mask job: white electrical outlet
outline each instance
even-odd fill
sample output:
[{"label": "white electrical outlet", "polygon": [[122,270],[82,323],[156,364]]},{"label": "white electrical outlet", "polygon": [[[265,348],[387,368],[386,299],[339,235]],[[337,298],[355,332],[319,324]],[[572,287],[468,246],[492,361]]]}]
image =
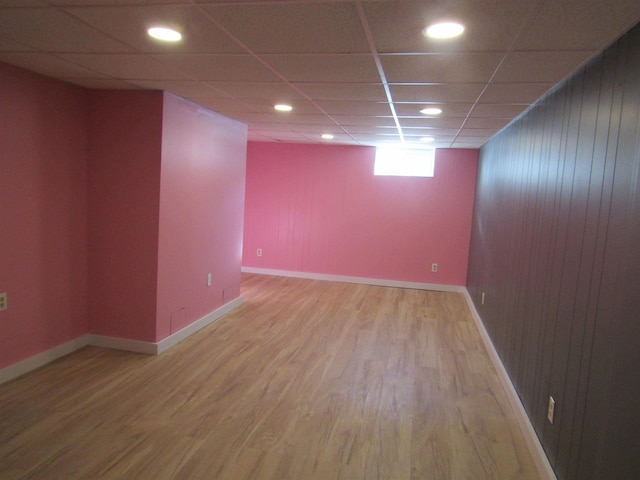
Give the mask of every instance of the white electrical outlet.
[{"label": "white electrical outlet", "polygon": [[257,256],[260,256],[258,257],[262,256],[262,250],[263,249],[259,248],[257,250]]},{"label": "white electrical outlet", "polygon": [[6,292],[2,293],[0,293],[0,311],[6,310],[8,307],[7,301],[8,301]]},{"label": "white electrical outlet", "polygon": [[209,288],[212,284],[212,275],[210,272],[207,276],[207,285]]},{"label": "white electrical outlet", "polygon": [[552,424],[554,423],[555,403],[556,403],[553,397],[549,395],[549,399],[547,417],[548,421]]},{"label": "white electrical outlet", "polygon": [[434,273],[438,271],[438,265],[437,263],[433,263],[431,267],[431,271],[434,272]]}]

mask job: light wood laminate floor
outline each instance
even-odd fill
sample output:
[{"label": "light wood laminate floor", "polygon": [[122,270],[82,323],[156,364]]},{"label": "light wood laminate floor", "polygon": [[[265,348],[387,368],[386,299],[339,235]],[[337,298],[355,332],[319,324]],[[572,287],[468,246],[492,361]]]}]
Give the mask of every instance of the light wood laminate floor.
[{"label": "light wood laminate floor", "polygon": [[300,480],[535,479],[539,478],[504,392],[482,344],[462,294],[423,291],[243,274],[244,305],[160,356],[153,357],[89,346],[30,374],[0,386],[0,479],[131,479]]}]

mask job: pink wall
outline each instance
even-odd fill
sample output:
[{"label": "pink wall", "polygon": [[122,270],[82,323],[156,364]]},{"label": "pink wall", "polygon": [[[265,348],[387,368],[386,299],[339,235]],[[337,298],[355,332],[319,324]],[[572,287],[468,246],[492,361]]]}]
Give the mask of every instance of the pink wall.
[{"label": "pink wall", "polygon": [[87,332],[87,299],[86,199],[87,147],[86,134],[87,100],[83,90],[0,63],[0,252],[0,292],[8,292],[8,310],[0,312],[0,368],[66,342]]},{"label": "pink wall", "polygon": [[88,194],[89,204],[89,327],[90,333],[155,342],[156,292],[162,127],[163,93],[157,92],[110,91],[92,91],[91,96]]},{"label": "pink wall", "polygon": [[[157,292],[157,318],[156,341],[166,337],[240,295],[240,283],[247,131],[247,126],[170,94],[165,94],[163,126]],[[207,276],[212,273],[212,285],[207,287]]]},{"label": "pink wall", "polygon": [[[122,91],[88,91],[0,63],[0,218],[0,292],[8,292],[9,309],[0,313],[0,369],[88,333],[153,342],[161,339],[239,296],[247,127],[171,95],[158,92]],[[212,287],[206,287],[206,274],[212,273]]]},{"label": "pink wall", "polygon": [[[336,146],[250,142],[248,147],[243,266],[281,270],[450,285],[465,285],[478,154],[477,150],[436,150],[435,176],[431,178],[375,177],[373,171],[375,148],[368,147]],[[439,263],[439,272],[431,273],[431,263]],[[255,254],[258,248],[264,250],[261,258]]]}]

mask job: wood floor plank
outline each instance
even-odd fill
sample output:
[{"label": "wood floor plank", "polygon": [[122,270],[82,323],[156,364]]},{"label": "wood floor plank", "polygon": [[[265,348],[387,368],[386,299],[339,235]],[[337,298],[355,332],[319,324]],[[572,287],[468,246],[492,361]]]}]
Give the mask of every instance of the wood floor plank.
[{"label": "wood floor plank", "polygon": [[92,347],[84,349],[0,387],[0,479],[122,479],[311,480],[540,479],[509,405],[461,294],[403,289],[243,274],[242,291],[244,305],[158,357],[153,357]]}]

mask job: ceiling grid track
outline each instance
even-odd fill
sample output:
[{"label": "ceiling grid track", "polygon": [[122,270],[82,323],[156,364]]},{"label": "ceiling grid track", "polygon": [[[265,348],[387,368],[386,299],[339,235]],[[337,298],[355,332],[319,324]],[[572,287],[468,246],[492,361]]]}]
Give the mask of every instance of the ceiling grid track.
[{"label": "ceiling grid track", "polygon": [[535,12],[541,8],[543,0],[540,0],[536,3],[534,3],[529,13],[524,20],[506,51],[479,95],[478,96],[472,106],[454,137],[451,143],[450,148],[454,143],[457,138],[463,130],[465,126],[482,97],[489,87],[505,62],[508,56],[514,49],[526,26],[531,20]]},{"label": "ceiling grid track", "polygon": [[372,54],[386,95],[389,108],[396,126],[401,143],[404,143],[404,137],[397,113],[396,112],[389,86],[378,52],[376,48],[374,39],[362,5],[362,1],[357,1],[356,4],[359,16]]}]

